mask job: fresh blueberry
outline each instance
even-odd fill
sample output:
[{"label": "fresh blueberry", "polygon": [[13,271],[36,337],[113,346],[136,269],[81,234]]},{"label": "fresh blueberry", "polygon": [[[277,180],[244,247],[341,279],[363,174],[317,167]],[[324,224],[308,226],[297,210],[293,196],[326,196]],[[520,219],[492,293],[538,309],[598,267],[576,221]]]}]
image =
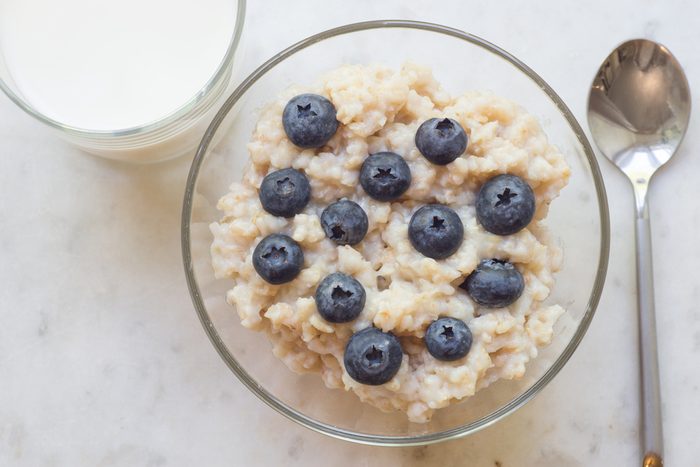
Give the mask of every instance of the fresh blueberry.
[{"label": "fresh blueberry", "polygon": [[366,234],[368,229],[368,218],[361,206],[354,202],[349,200],[344,199],[331,204],[325,208],[321,215],[321,224],[327,237],[339,245],[354,245],[360,242]]},{"label": "fresh blueberry", "polygon": [[404,355],[399,341],[392,333],[385,333],[378,329],[371,327],[355,333],[351,337],[346,347],[344,357],[345,368],[350,377],[362,384],[371,385],[381,385],[391,380],[399,370]]},{"label": "fresh blueberry", "polygon": [[452,361],[457,360],[467,355],[472,345],[472,334],[468,326],[461,320],[449,317],[443,317],[431,323],[427,330],[424,338],[426,346],[430,354],[438,360],[447,361]]},{"label": "fresh blueberry", "polygon": [[286,168],[268,174],[263,180],[260,187],[259,196],[263,208],[268,212],[276,216],[287,217],[292,217],[302,211],[309,201],[311,196],[311,188],[307,177],[302,173],[292,168]]},{"label": "fresh blueberry", "polygon": [[351,321],[358,317],[364,308],[366,297],[364,288],[359,281],[350,276],[340,272],[336,272],[329,275],[323,279],[317,288],[315,294],[315,300],[318,312],[327,321],[335,323],[343,323]]},{"label": "fresh blueberry", "polygon": [[283,125],[286,133],[292,143],[302,148],[319,148],[326,144],[334,135],[340,123],[336,119],[336,110],[334,106],[329,100],[322,96],[314,94],[301,94],[291,99],[287,104],[283,112]]},{"label": "fresh blueberry", "polygon": [[422,207],[415,212],[410,220],[408,230],[409,240],[417,251],[428,257],[436,259],[444,259],[455,253],[463,241],[464,231],[462,222],[456,212],[447,206],[436,204],[431,204]]},{"label": "fresh blueberry", "polygon": [[438,165],[445,165],[450,163],[463,154],[466,149],[468,141],[466,132],[456,120],[447,118],[432,118],[421,124],[416,133],[415,138],[415,144],[423,156],[431,162]]},{"label": "fresh blueberry", "polygon": [[516,233],[528,225],[532,219],[535,211],[535,199],[534,194],[530,186],[518,176],[507,174],[501,174],[490,179],[482,186],[477,196],[476,205],[476,211],[478,220],[487,231],[499,235],[508,235]]},{"label": "fresh blueberry", "polygon": [[409,166],[401,156],[392,152],[378,152],[367,157],[362,165],[360,173],[360,182],[363,188],[368,195],[373,198],[380,201],[391,201],[397,199],[408,189],[411,182],[411,174]]},{"label": "fresh blueberry", "polygon": [[280,284],[290,282],[299,274],[304,262],[304,257],[303,252],[299,244],[288,236],[280,234],[271,234],[261,240],[254,250],[252,258],[254,267],[257,273],[267,282],[273,284]]},{"label": "fresh blueberry", "polygon": [[524,289],[524,280],[522,275],[512,263],[494,259],[489,259],[481,261],[475,270],[467,278],[460,287],[468,292],[471,298],[480,305],[492,308],[506,307],[516,301],[521,295]]}]

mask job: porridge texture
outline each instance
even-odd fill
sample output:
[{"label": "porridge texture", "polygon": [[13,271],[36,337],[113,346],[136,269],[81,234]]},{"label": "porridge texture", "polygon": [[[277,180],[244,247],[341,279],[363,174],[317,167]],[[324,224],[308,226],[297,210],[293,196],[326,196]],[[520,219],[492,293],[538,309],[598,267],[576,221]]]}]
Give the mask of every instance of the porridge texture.
[{"label": "porridge texture", "polygon": [[[559,151],[549,142],[535,118],[511,101],[486,92],[470,92],[454,97],[447,94],[425,67],[407,63],[399,71],[379,66],[347,65],[327,73],[315,86],[290,88],[262,111],[248,148],[251,164],[218,204],[223,218],[210,226],[214,238],[211,250],[216,277],[234,281],[227,297],[245,327],[268,334],[275,355],[295,372],[318,372],[327,386],[353,391],[362,400],[385,411],[402,410],[412,422],[427,422],[435,410],[470,396],[496,380],[520,378],[527,362],[538,354],[538,348],[551,342],[555,321],[565,311],[559,305],[542,305],[554,283],[553,273],[559,269],[563,255],[543,223],[549,205],[568,181],[569,169]],[[518,175],[532,187],[536,203],[534,218],[526,228],[503,237],[487,232],[476,219],[475,200],[480,188],[488,179],[503,173]],[[404,352],[398,373],[386,384],[363,385],[348,376],[343,361],[345,347],[353,333],[372,326],[397,336]],[[282,125],[282,115],[286,102],[299,93],[316,93],[329,99],[335,107],[340,124],[334,136],[320,149],[301,149],[290,142]],[[453,208],[464,225],[464,238],[456,253],[437,261],[420,254],[410,243],[407,227],[413,213],[427,203],[439,203]],[[521,272],[525,283],[521,297],[505,308],[491,309],[478,305],[459,286],[484,258],[508,260]],[[379,202],[367,196],[358,180],[361,165],[368,155],[388,150],[404,157],[413,177],[409,189],[395,202]],[[293,281],[280,285],[268,284],[255,271],[251,253],[264,236],[277,233],[289,235],[304,249],[304,267]],[[334,324],[319,316],[313,294],[325,276],[338,271],[356,278],[366,290],[366,305],[353,322]],[[307,175],[311,188],[311,200],[302,211],[290,218],[272,216],[261,207],[258,190],[264,177],[270,172],[292,167]],[[418,127],[429,118],[454,118],[470,137],[466,152],[448,165],[434,165],[419,153],[414,140]],[[361,205],[368,217],[368,232],[359,244],[339,246],[326,236],[319,220],[324,207],[344,197]],[[474,338],[468,355],[455,361],[439,361],[428,352],[423,340],[427,327],[439,317],[454,317],[467,323]]]}]

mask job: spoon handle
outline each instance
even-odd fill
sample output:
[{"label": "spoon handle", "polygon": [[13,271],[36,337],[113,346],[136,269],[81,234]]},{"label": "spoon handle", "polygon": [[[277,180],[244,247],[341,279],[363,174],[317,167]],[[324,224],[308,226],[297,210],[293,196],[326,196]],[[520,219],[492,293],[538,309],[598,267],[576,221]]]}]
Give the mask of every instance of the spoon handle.
[{"label": "spoon handle", "polygon": [[662,419],[656,332],[653,279],[651,237],[648,206],[644,195],[636,220],[636,251],[639,327],[639,332],[641,383],[642,446],[644,455],[642,467],[661,467],[663,463],[663,442]]}]

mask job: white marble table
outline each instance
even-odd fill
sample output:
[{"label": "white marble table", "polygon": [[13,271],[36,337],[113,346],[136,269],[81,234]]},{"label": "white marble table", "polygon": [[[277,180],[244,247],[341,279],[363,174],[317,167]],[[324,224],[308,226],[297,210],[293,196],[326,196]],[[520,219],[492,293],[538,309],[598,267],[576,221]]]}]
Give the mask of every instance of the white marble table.
[{"label": "white marble table", "polygon": [[[180,207],[188,158],[160,165],[139,167],[108,162],[83,154],[50,135],[40,125],[0,97],[0,371],[0,466],[349,466],[456,466],[499,467],[637,466],[638,462],[638,408],[632,198],[625,179],[604,162],[602,166],[612,204],[612,253],[606,289],[596,317],[582,345],[560,375],[535,400],[503,422],[463,440],[421,448],[394,449],[356,446],[315,434],[282,418],[251,395],[232,375],[210,345],[192,309],[181,269],[179,231]],[[620,0],[519,2],[407,1],[355,1],[293,2],[251,1],[247,24],[249,69],[286,45],[313,32],[351,21],[389,17],[419,19],[452,25],[489,39],[524,60],[553,85],[583,123],[586,91],[595,68],[611,48],[628,37],[650,37],[666,43],[684,65],[692,85],[700,82],[699,29],[700,4],[693,1]],[[668,467],[699,466],[697,441],[700,434],[700,313],[695,304],[700,298],[700,243],[697,238],[700,221],[700,121],[695,113],[684,147],[651,188],[658,320]]]}]

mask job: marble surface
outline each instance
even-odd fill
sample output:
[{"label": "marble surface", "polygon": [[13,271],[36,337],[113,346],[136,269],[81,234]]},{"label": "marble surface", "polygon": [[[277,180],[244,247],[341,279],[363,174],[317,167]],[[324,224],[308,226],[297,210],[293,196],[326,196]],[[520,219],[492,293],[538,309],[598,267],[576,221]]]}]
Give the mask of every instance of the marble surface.
[{"label": "marble surface", "polygon": [[[583,343],[559,376],[532,402],[502,422],[466,439],[427,447],[398,449],[356,446],[315,434],[282,418],[249,393],[228,370],[210,345],[193,311],[181,269],[179,227],[181,202],[189,158],[143,167],[108,162],[83,154],[59,140],[0,96],[0,283],[0,465],[5,466],[360,466],[458,466],[496,467],[625,466],[639,465],[635,295],[632,196],[626,180],[603,160],[602,166],[611,203],[612,252],[606,288],[597,315]],[[487,2],[359,1],[289,2],[277,0],[250,3],[247,27],[247,69],[289,44],[313,32],[352,21],[388,17],[417,19],[447,24],[483,36],[523,59],[556,89],[583,123],[587,88],[598,64],[615,44],[632,37],[649,37],[667,44],[686,68],[691,85],[700,82],[700,57],[697,53],[699,4],[694,1],[629,0],[574,2]],[[695,113],[684,146],[651,187],[656,296],[668,466],[698,466],[700,358],[700,286],[694,268],[700,259],[698,192],[695,176],[700,173],[700,121]]]}]

